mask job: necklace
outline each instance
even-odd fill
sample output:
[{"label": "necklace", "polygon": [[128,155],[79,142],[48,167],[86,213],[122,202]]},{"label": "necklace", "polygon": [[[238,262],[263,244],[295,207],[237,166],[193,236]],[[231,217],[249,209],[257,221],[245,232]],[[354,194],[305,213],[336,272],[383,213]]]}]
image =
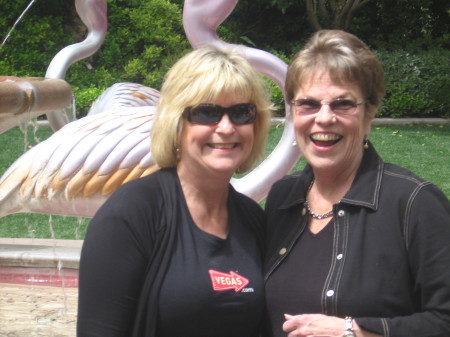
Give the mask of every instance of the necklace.
[{"label": "necklace", "polygon": [[[312,211],[307,200],[306,199],[304,204],[309,215],[311,215],[312,218],[320,220],[323,219],[327,218],[333,215],[334,214],[333,209],[323,214],[316,214],[316,213]],[[308,189],[307,194],[308,194],[311,189],[313,185],[315,180],[313,179]]]},{"label": "necklace", "polygon": [[315,219],[317,219],[319,220],[327,218],[333,215],[334,214],[333,210],[330,210],[330,211],[323,214],[317,214],[311,210],[311,209],[307,200],[305,200],[305,203],[304,203],[308,213],[309,214]]}]

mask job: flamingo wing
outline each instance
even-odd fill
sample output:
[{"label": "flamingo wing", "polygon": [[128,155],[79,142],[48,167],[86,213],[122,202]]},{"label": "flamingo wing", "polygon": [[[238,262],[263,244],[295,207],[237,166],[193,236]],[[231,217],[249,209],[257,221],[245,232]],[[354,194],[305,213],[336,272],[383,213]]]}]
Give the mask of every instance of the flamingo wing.
[{"label": "flamingo wing", "polygon": [[160,95],[159,91],[141,84],[126,82],[119,82],[121,83],[116,83],[104,91],[95,101],[92,105],[88,113],[90,115],[106,111],[110,111],[120,107],[154,106],[156,105]]},{"label": "flamingo wing", "polygon": [[[119,108],[111,112],[100,113],[82,118],[70,123],[20,157],[4,174],[0,180],[0,216],[18,212],[36,212],[41,213],[86,216],[91,217],[108,196],[122,184],[130,180],[149,174],[156,169],[150,153],[150,136],[155,107]],[[93,201],[90,206],[88,199]]]}]

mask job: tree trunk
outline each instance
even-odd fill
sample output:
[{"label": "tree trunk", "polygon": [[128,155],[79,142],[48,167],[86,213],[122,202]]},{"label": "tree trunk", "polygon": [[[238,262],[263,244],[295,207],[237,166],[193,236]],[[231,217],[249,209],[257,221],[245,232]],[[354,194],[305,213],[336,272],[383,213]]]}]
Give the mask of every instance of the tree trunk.
[{"label": "tree trunk", "polygon": [[[311,26],[315,31],[319,30],[323,27],[334,29],[348,30],[352,19],[357,11],[372,0],[305,0],[306,8],[309,22]],[[316,5],[318,1],[318,7]]]}]

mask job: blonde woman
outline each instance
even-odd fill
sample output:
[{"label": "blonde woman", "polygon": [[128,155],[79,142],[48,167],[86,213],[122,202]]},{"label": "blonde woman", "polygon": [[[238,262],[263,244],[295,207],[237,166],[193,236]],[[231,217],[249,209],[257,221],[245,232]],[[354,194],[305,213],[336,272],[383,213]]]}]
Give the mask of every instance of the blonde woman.
[{"label": "blonde woman", "polygon": [[263,153],[270,119],[271,104],[266,98],[259,76],[242,56],[234,52],[205,47],[194,51],[181,58],[168,72],[163,85],[156,118],[152,131],[151,153],[160,169],[151,175],[128,183],[118,190],[97,213],[89,226],[81,257],[79,295],[78,336],[147,336],[198,336],[256,336],[260,326],[264,302],[264,291],[262,271],[263,212],[257,203],[234,190],[230,183],[233,173],[247,171]]}]

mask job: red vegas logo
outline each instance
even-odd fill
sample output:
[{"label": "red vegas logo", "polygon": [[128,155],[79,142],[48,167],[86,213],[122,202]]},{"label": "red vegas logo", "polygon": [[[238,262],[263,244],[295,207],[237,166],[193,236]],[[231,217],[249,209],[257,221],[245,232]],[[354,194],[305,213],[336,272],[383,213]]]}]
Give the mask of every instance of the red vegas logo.
[{"label": "red vegas logo", "polygon": [[222,291],[234,289],[235,293],[241,291],[245,286],[249,284],[249,280],[244,277],[239,275],[232,271],[231,270],[229,274],[220,272],[210,269],[209,272],[213,286],[213,290],[218,291]]}]

